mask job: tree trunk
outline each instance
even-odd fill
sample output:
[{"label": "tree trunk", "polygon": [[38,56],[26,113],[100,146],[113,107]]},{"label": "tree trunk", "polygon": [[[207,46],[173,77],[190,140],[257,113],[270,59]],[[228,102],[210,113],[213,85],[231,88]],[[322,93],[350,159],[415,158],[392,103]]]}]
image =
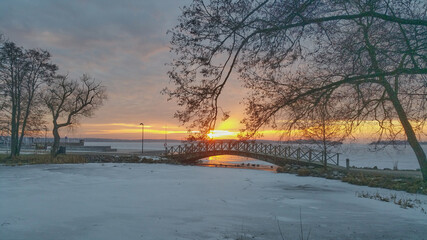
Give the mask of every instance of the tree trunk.
[{"label": "tree trunk", "polygon": [[15,99],[16,104],[16,108],[15,127],[15,131],[14,135],[15,141],[15,156],[19,156],[20,152],[20,147],[19,134],[21,126],[20,127],[21,115],[21,86],[17,84],[16,89]]},{"label": "tree trunk", "polygon": [[21,147],[22,149],[22,144],[24,139],[25,127],[26,123],[26,119],[25,119],[23,124],[21,128],[21,132],[19,137],[19,132],[17,138],[18,142],[17,147],[17,152],[18,156],[20,153]]},{"label": "tree trunk", "polygon": [[[16,121],[17,123],[17,104],[15,96],[15,91],[12,85],[12,89],[10,91],[12,105],[11,114],[11,130],[10,149],[10,158],[14,158],[17,154],[16,150],[17,148],[17,140],[16,136],[18,135],[14,134],[18,131]],[[12,80],[12,84],[14,83]]]},{"label": "tree trunk", "polygon": [[424,182],[427,182],[427,160],[426,155],[420,144],[412,127],[402,106],[400,102],[396,93],[388,82],[385,82],[384,86],[395,108],[401,123],[405,131],[407,138],[408,142],[413,150],[416,156],[419,163]]},{"label": "tree trunk", "polygon": [[60,143],[60,141],[59,128],[56,126],[55,125],[52,131],[54,137],[54,141],[51,150],[51,155],[54,157],[58,156],[57,155]]},{"label": "tree trunk", "polygon": [[14,122],[14,116],[12,116],[13,121],[12,119],[11,130],[10,148],[10,158],[13,158],[17,156],[17,139],[15,134],[16,130],[16,124]]},{"label": "tree trunk", "polygon": [[27,103],[27,107],[26,108],[24,117],[21,128],[21,132],[19,137],[18,146],[18,154],[19,154],[22,147],[22,143],[25,135],[25,130],[27,123],[28,118],[30,114],[30,109],[32,100],[32,96],[29,100],[29,103]]},{"label": "tree trunk", "polygon": [[15,157],[19,154],[17,150],[18,150],[18,137],[19,127],[17,124],[18,121],[16,115],[16,106],[14,102],[13,104],[12,110],[11,129],[11,133],[10,152],[10,158],[14,158]]}]

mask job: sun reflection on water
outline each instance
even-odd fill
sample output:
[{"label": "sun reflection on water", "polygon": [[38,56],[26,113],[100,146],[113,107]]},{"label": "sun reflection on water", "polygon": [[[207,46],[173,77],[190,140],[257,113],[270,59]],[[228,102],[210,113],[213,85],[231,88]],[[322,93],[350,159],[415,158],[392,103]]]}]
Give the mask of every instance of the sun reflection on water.
[{"label": "sun reflection on water", "polygon": [[277,167],[276,165],[263,161],[247,157],[238,156],[234,155],[219,155],[213,156],[207,158],[201,159],[201,164],[199,165],[210,167],[224,167],[235,168],[254,169],[268,171],[276,171]]}]

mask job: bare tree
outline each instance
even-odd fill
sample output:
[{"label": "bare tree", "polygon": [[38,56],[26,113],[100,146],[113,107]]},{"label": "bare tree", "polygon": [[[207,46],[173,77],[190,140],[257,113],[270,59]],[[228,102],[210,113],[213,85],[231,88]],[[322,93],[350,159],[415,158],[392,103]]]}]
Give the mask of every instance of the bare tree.
[{"label": "bare tree", "polygon": [[244,120],[248,137],[254,135],[260,127],[267,125],[280,128],[292,128],[299,122],[310,119],[310,114],[330,98],[341,99],[334,107],[342,114],[341,118],[352,127],[366,120],[376,120],[383,131],[379,137],[395,138],[400,132],[404,132],[417,157],[424,180],[427,180],[427,162],[426,155],[419,143],[416,132],[421,132],[427,116],[426,104],[427,88],[427,18],[426,3],[422,1],[390,0],[384,1],[374,0],[366,1],[352,0],[348,1],[290,0],[243,0],[239,1],[217,0],[195,0],[188,6],[184,8],[178,24],[172,31],[172,52],[177,54],[169,74],[176,88],[163,90],[169,97],[177,99],[179,105],[184,107],[174,115],[184,123],[190,123],[189,128],[199,128],[203,134],[215,128],[219,113],[218,100],[233,72],[238,73],[249,93],[245,100],[247,116]]},{"label": "bare tree", "polygon": [[[36,49],[26,50],[9,41],[4,41],[0,47],[0,83],[2,87],[2,117],[8,119],[10,124],[9,130],[11,137],[11,156],[13,157],[20,154],[20,150],[22,146],[23,139],[28,128],[33,130],[39,125],[42,114],[40,106],[39,96],[42,85],[49,82],[57,69],[56,65],[50,63],[50,53],[44,50]],[[35,121],[28,121],[31,119]]]},{"label": "bare tree", "polygon": [[59,129],[65,127],[76,124],[78,119],[82,117],[89,117],[93,115],[94,111],[100,107],[106,98],[106,90],[103,86],[88,75],[85,74],[77,80],[71,80],[66,76],[58,76],[53,80],[43,97],[44,102],[51,114],[53,125],[52,131],[54,138],[54,142],[51,151],[52,156],[56,156],[59,148],[60,140]]},{"label": "bare tree", "polygon": [[330,153],[334,150],[336,151],[341,145],[344,140],[351,134],[351,125],[345,123],[340,112],[338,112],[334,109],[333,104],[324,103],[308,114],[305,121],[296,121],[296,128],[300,130],[298,134],[307,140],[312,144],[319,148],[322,153],[322,158],[325,170],[327,167],[327,160],[328,153]]}]

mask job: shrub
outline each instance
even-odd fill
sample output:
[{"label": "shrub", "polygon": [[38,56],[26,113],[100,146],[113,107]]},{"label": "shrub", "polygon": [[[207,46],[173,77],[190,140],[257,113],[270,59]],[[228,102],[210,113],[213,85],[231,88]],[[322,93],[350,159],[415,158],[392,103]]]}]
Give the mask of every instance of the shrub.
[{"label": "shrub", "polygon": [[300,168],[299,170],[298,168],[297,175],[300,176],[310,176],[311,172],[309,169],[304,168]]}]

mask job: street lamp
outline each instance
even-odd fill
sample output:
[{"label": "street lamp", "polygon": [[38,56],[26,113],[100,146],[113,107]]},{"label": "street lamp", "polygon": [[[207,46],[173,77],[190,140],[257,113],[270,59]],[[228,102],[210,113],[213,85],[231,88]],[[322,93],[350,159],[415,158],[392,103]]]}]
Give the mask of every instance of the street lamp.
[{"label": "street lamp", "polygon": [[142,148],[142,151],[141,151],[143,155],[144,151],[144,124],[142,123],[140,123],[141,127],[141,142],[142,146],[141,144]]}]

